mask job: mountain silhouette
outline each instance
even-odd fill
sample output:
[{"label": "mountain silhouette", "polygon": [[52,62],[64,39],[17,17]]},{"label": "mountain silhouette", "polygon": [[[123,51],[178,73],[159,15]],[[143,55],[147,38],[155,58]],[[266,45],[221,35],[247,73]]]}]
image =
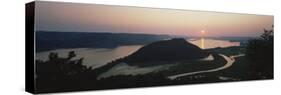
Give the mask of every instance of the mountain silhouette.
[{"label": "mountain silhouette", "polygon": [[209,54],[195,45],[192,44],[186,41],[185,39],[181,38],[175,38],[173,39],[154,42],[145,46],[141,48],[137,51],[130,55],[125,58],[124,57],[124,62],[125,62],[132,65],[133,64],[143,62],[149,62],[166,61],[170,61],[189,60],[198,59],[203,58],[208,56]]}]

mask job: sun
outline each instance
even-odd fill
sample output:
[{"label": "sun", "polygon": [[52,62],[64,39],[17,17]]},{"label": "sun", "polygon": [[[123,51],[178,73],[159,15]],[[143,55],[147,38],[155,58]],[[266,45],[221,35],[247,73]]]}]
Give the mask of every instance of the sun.
[{"label": "sun", "polygon": [[201,30],[201,34],[205,34],[205,30]]}]

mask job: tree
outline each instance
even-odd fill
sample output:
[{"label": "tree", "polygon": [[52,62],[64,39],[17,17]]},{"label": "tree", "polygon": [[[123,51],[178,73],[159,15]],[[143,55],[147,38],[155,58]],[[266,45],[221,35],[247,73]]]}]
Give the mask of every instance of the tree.
[{"label": "tree", "polygon": [[91,72],[92,68],[90,67],[85,66],[81,63],[83,62],[83,58],[77,59],[73,59],[76,55],[74,51],[70,51],[68,55],[68,57],[64,58],[58,56],[58,53],[51,52],[49,55],[49,60],[45,61],[40,60],[36,60],[36,86],[41,89],[48,89],[52,88],[54,89],[70,87],[75,87],[72,85],[78,85],[74,83],[78,80],[85,80],[91,75],[87,75]]},{"label": "tree", "polygon": [[255,73],[263,77],[273,77],[273,38],[274,40],[273,33],[274,32],[273,28],[269,30],[265,29],[264,28],[264,32],[260,37],[260,38],[250,40],[248,43],[248,45],[246,51],[246,57],[250,60],[252,69],[253,69]]}]

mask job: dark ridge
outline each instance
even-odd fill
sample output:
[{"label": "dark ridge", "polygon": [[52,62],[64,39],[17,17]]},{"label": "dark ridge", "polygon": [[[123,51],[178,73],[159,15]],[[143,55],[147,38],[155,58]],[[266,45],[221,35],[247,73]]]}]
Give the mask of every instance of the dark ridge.
[{"label": "dark ridge", "polygon": [[162,41],[154,42],[145,46],[141,48],[137,51],[130,55],[124,59],[126,63],[133,65],[133,64],[137,64],[141,63],[141,62],[145,64],[144,62],[150,62],[169,61],[190,60],[202,58],[207,57],[209,54],[198,47],[186,41],[185,39],[181,38],[175,38],[177,39],[166,40]]},{"label": "dark ridge", "polygon": [[40,52],[57,49],[74,48],[115,48],[119,46],[126,45],[142,45],[161,40],[171,38],[167,35],[161,35],[143,34],[139,34],[119,33],[106,33],[86,32],[49,32],[37,31],[36,34],[36,52]]}]

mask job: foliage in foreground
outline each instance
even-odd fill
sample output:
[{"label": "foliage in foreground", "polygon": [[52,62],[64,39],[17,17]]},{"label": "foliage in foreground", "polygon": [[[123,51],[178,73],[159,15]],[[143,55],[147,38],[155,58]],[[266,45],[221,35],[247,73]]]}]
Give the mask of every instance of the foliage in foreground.
[{"label": "foliage in foreground", "polygon": [[273,77],[273,37],[274,39],[273,32],[274,31],[273,29],[269,30],[264,29],[264,33],[257,39],[253,39],[248,42],[248,45],[246,51],[246,56],[250,61],[252,69],[255,70],[256,73],[262,75],[260,76],[269,77]]}]

